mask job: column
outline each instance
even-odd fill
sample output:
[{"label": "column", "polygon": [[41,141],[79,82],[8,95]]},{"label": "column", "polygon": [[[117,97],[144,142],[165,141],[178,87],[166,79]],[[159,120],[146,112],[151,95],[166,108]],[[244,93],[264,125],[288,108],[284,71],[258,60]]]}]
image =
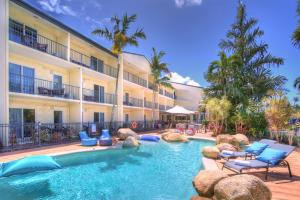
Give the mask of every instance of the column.
[{"label": "column", "polygon": [[[1,93],[0,98],[0,124],[8,124],[9,122],[9,94],[8,87],[9,79],[8,81],[9,76],[8,72],[9,54],[8,42],[9,36],[8,37],[9,31],[9,0],[1,0],[0,3],[0,78],[0,89]],[[1,131],[0,135],[3,145],[8,145],[8,129],[3,128]]]}]

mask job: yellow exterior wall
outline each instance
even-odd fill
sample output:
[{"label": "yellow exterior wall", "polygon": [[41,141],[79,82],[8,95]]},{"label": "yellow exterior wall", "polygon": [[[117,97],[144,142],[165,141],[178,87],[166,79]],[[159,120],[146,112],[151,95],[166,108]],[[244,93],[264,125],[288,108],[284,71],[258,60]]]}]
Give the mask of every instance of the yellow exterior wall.
[{"label": "yellow exterior wall", "polygon": [[49,81],[53,81],[53,75],[57,75],[62,76],[62,80],[63,84],[70,84],[70,78],[69,80],[70,71],[67,70],[63,68],[50,65],[46,63],[42,63],[32,59],[28,58],[27,58],[13,54],[10,54],[9,59],[11,64],[12,63],[13,63],[32,68],[36,69],[35,70],[35,78],[41,79]]},{"label": "yellow exterior wall", "polygon": [[23,97],[10,97],[10,100],[9,107],[12,108],[35,109],[35,118],[36,122],[49,123],[54,123],[54,111],[62,111],[63,113],[63,122],[66,123],[70,122],[69,118],[70,114],[70,108],[69,103],[65,102],[46,100],[35,99]]},{"label": "yellow exterior wall", "polygon": [[110,121],[111,113],[111,106],[97,105],[88,104],[84,104],[83,107],[83,122],[93,122],[94,120],[94,112],[104,112],[104,114],[105,122],[106,122]]}]

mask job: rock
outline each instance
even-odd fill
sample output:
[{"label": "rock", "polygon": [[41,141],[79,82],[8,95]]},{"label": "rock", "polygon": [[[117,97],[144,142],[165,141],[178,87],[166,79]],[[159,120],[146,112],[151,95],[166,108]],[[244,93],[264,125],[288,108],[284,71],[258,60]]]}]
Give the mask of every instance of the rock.
[{"label": "rock", "polygon": [[244,175],[236,175],[222,180],[215,186],[214,193],[214,198],[217,200],[271,200],[272,196],[270,189],[268,188],[262,180],[257,177],[250,175],[242,174]]},{"label": "rock", "polygon": [[217,183],[221,180],[228,177],[228,175],[224,172],[220,170],[201,170],[194,179],[193,181],[193,185],[195,189],[200,196],[207,197],[213,197],[214,193],[214,188]]},{"label": "rock", "polygon": [[217,158],[220,152],[218,148],[215,146],[207,146],[202,149],[202,154],[206,157],[214,159],[218,159]]},{"label": "rock", "polygon": [[211,200],[211,198],[209,198],[198,196],[193,196],[189,199],[192,200]]},{"label": "rock", "polygon": [[139,139],[139,137],[136,132],[135,132],[128,128],[122,128],[118,130],[118,134],[117,134],[120,139],[120,140],[124,140],[129,136],[136,137],[134,138]]},{"label": "rock", "polygon": [[174,133],[168,132],[163,134],[162,135],[162,139],[163,139],[168,142],[187,142],[188,140],[186,136],[182,135],[179,133]]},{"label": "rock", "polygon": [[239,142],[233,135],[225,134],[221,134],[217,136],[216,139],[216,144],[224,143],[228,143],[231,144],[236,147],[239,148],[240,144],[239,146]]},{"label": "rock", "polygon": [[237,151],[237,147],[233,146],[232,144],[226,143],[221,143],[215,146],[220,150],[218,151],[222,152],[224,150],[233,151]]},{"label": "rock", "polygon": [[242,134],[237,134],[233,135],[234,139],[235,137],[236,139],[239,143],[241,145],[249,145],[250,142],[249,141],[248,137],[246,135]]},{"label": "rock", "polygon": [[139,142],[136,138],[132,136],[128,136],[124,142],[123,143],[123,147],[125,148],[138,147],[140,143]]}]

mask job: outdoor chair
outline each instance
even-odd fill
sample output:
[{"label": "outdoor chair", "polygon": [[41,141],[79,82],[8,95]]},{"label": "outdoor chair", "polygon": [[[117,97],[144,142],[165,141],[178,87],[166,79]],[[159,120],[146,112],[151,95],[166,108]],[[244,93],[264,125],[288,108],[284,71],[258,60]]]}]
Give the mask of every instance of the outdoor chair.
[{"label": "outdoor chair", "polygon": [[232,158],[242,157],[246,159],[245,160],[249,158],[252,159],[252,158],[257,156],[261,153],[262,153],[264,149],[273,144],[276,144],[277,142],[278,141],[267,139],[263,139],[258,142],[255,142],[243,151],[236,152],[230,151],[223,151],[219,154],[219,158],[222,158],[228,160]]},{"label": "outdoor chair", "polygon": [[112,144],[112,139],[110,135],[108,130],[107,129],[103,129],[102,132],[101,136],[99,138],[99,142],[100,146],[111,146]]},{"label": "outdoor chair", "polygon": [[295,147],[293,146],[282,144],[275,143],[275,144],[268,145],[271,147],[265,149],[255,160],[234,160],[225,162],[222,168],[222,170],[225,168],[230,170],[236,173],[241,173],[245,170],[254,169],[266,169],[265,176],[266,181],[268,177],[269,168],[275,167],[279,167],[279,166],[288,168],[289,176],[292,177],[292,173],[291,170],[290,165],[287,160],[284,160],[294,151]]},{"label": "outdoor chair", "polygon": [[85,131],[81,131],[79,134],[81,142],[82,145],[85,146],[96,146],[97,144],[97,138],[90,138]]}]

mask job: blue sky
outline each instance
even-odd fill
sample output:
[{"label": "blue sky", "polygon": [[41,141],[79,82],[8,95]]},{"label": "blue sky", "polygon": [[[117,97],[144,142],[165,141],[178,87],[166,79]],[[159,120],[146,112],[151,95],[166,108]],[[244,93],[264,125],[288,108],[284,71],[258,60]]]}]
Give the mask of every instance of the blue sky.
[{"label": "blue sky", "polygon": [[[126,12],[129,14],[138,14],[136,25],[132,28],[143,27],[148,39],[140,42],[140,47],[129,47],[125,50],[143,54],[150,58],[152,46],[166,52],[165,60],[169,65],[170,70],[181,75],[175,74],[174,78],[180,82],[195,84],[193,80],[203,86],[208,85],[203,76],[210,62],[216,59],[219,51],[218,43],[223,38],[233,22],[236,12],[237,0],[84,0],[26,0],[30,4],[47,13],[85,35],[98,42],[105,47],[110,48],[111,44],[104,39],[91,35],[91,31],[98,27],[102,27],[109,24],[109,18],[114,15],[121,15]],[[299,95],[293,87],[293,82],[300,73],[300,49],[296,49],[291,43],[291,35],[295,28],[297,22],[296,11],[296,0],[243,0],[247,7],[248,16],[254,17],[259,20],[259,26],[265,33],[263,40],[269,44],[269,50],[273,55],[283,57],[285,61],[284,65],[278,68],[273,69],[274,73],[286,76],[289,79],[285,87],[290,90],[289,95],[290,98]]]}]

